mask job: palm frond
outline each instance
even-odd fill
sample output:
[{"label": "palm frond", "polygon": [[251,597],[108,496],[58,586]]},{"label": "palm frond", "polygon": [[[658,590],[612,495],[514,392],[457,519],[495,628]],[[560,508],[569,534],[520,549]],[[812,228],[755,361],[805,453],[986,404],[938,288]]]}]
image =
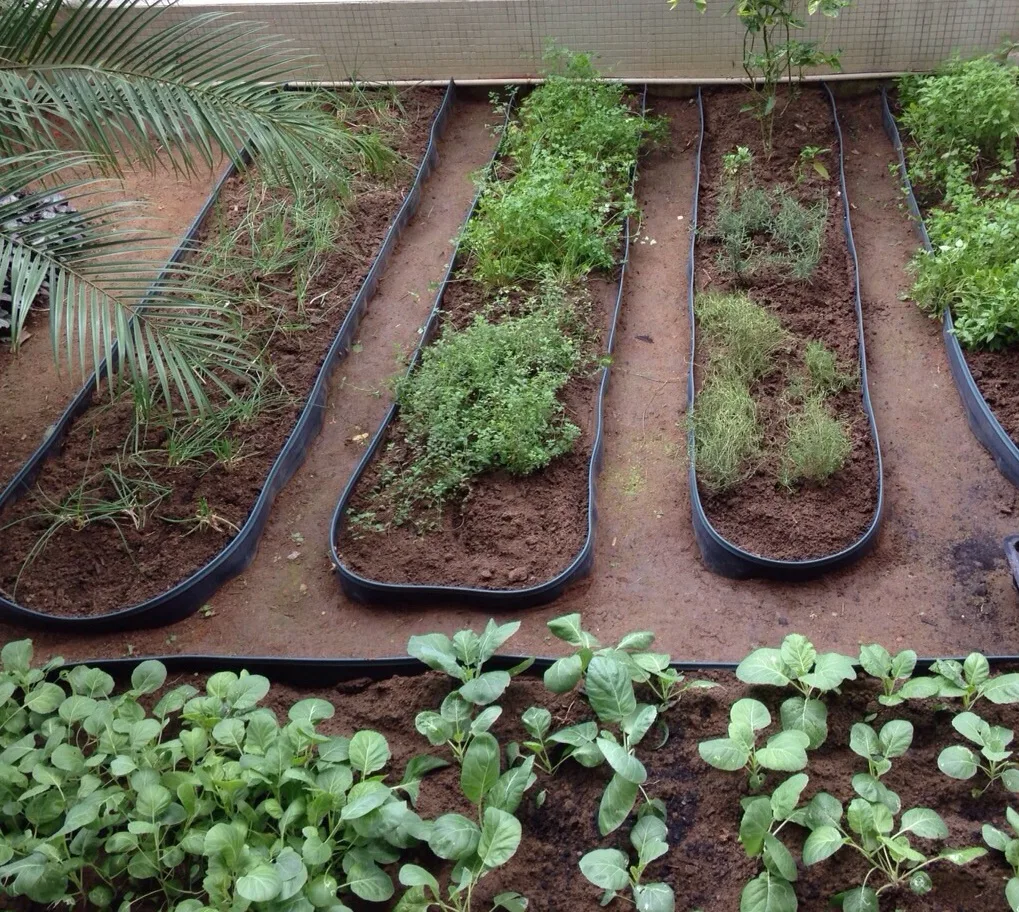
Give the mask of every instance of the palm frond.
[{"label": "palm frond", "polygon": [[66,154],[53,159],[32,154],[0,162],[0,181],[5,187],[42,185],[40,189],[0,203],[0,276],[9,276],[12,313],[12,342],[16,347],[26,320],[44,285],[49,289],[51,339],[58,362],[62,356],[84,373],[89,367],[98,372],[104,358],[111,369],[107,379],[112,389],[121,373],[146,384],[153,378],[168,402],[177,396],[187,408],[207,406],[209,385],[224,386],[222,372],[246,375],[252,361],[232,312],[203,281],[203,272],[185,264],[175,264],[154,275],[154,249],[161,240],[135,228],[125,217],[133,204],[122,202],[101,203],[26,224],[23,216],[30,215],[55,191],[71,199],[94,193],[105,183],[91,178],[51,181],[61,168],[82,163],[82,157]]},{"label": "palm frond", "polygon": [[170,164],[186,172],[215,163],[220,149],[233,156],[238,146],[249,142],[262,158],[290,178],[324,177],[335,172],[334,148],[351,141],[351,134],[326,110],[298,93],[281,90],[308,63],[276,38],[265,36],[260,25],[241,22],[224,13],[199,14],[177,23],[166,22],[167,5],[145,0],[85,0],[73,5],[60,0],[29,0],[0,11],[0,107],[13,127],[0,132],[0,150],[8,155],[39,148],[40,135],[51,149],[58,136],[116,168],[117,155],[128,154],[154,165],[159,147],[170,150]]}]

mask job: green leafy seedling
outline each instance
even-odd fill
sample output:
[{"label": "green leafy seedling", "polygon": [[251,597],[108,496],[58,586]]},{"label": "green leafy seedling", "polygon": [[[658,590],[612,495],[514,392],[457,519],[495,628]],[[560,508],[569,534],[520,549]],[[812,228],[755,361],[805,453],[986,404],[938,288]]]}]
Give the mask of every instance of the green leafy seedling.
[{"label": "green leafy seedling", "polygon": [[1002,852],[1012,871],[1012,875],[1005,884],[1005,897],[1011,912],[1019,912],[1019,814],[1010,807],[1006,807],[1006,818],[1011,829],[1011,834],[1004,832],[990,824],[984,824],[982,828],[982,836],[987,846],[997,851]]},{"label": "green leafy seedling", "polygon": [[604,891],[600,901],[600,906],[606,906],[620,893],[629,889],[635,908],[641,912],[675,912],[675,898],[673,889],[663,882],[641,883],[647,866],[668,853],[668,832],[664,819],[656,813],[652,805],[644,805],[638,818],[630,833],[630,842],[638,857],[632,865],[626,854],[618,849],[598,849],[587,853],[580,860],[580,868],[587,880]]},{"label": "green leafy seedling", "polygon": [[855,723],[852,727],[850,735],[850,747],[852,751],[868,761],[869,774],[875,778],[879,778],[889,771],[892,765],[891,760],[903,756],[912,744],[914,729],[912,724],[904,720],[891,720],[884,725],[878,733],[868,723]]},{"label": "green leafy seedling", "polygon": [[701,742],[698,747],[701,758],[712,767],[725,771],[747,770],[750,789],[757,792],[763,784],[766,770],[796,772],[807,767],[809,739],[806,733],[797,729],[783,730],[771,736],[763,747],[757,747],[757,735],[772,723],[771,714],[763,703],[750,698],[743,698],[734,703],[730,710],[730,720],[727,737]]},{"label": "green leafy seedling", "polygon": [[[904,811],[896,825],[895,814],[884,802],[868,800],[861,796],[853,799],[846,810],[833,795],[823,792],[814,796],[797,819],[811,831],[803,846],[803,861],[808,867],[826,861],[846,845],[865,858],[869,868],[861,882],[833,898],[833,904],[840,905],[844,912],[878,912],[880,894],[907,885],[915,894],[926,894],[934,886],[926,869],[935,863],[948,862],[961,866],[986,854],[986,850],[979,847],[948,848],[935,855],[928,855],[912,844],[912,838],[927,840],[945,840],[950,832],[940,816],[929,808],[917,807]],[[869,882],[877,875],[883,875],[884,883],[875,889]],[[897,807],[900,803],[898,797],[891,793]]]},{"label": "green leafy seedling", "polygon": [[878,698],[879,703],[888,707],[896,706],[908,699],[920,699],[938,696],[942,683],[937,677],[912,677],[917,661],[917,654],[911,650],[903,650],[893,656],[883,647],[877,644],[871,644],[860,647],[859,664],[867,674],[880,680],[882,684],[883,692]]},{"label": "green leafy seedling", "polygon": [[740,663],[736,672],[738,678],[745,683],[783,687],[791,687],[800,692],[799,696],[789,698],[779,707],[783,730],[796,730],[804,732],[809,737],[809,749],[813,750],[822,745],[827,737],[827,707],[817,695],[838,692],[843,682],[857,678],[852,659],[838,653],[819,653],[805,637],[799,634],[791,634],[784,639],[780,648],[763,648],[755,650]]},{"label": "green leafy seedling", "polygon": [[764,870],[757,876],[746,883],[741,893],[740,912],[796,912],[797,902],[792,885],[798,875],[796,862],[791,852],[777,836],[789,822],[796,822],[795,813],[808,779],[805,773],[797,773],[776,787],[770,796],[751,797],[743,800],[743,815],[739,831],[739,839],[749,857],[762,859]]},{"label": "green leafy seedling", "polygon": [[979,771],[988,779],[982,788],[971,790],[974,797],[981,795],[996,781],[1000,781],[1010,791],[1019,793],[1019,765],[1012,758],[1014,752],[1008,749],[1014,737],[1012,730],[999,726],[992,726],[973,712],[961,712],[951,720],[954,729],[979,748],[979,755],[966,745],[952,745],[944,749],[938,757],[938,766],[941,771],[952,778],[963,780],[972,779]]},{"label": "green leafy seedling", "polygon": [[943,698],[961,698],[964,709],[970,710],[979,700],[984,698],[998,706],[1019,702],[1019,673],[1008,673],[991,676],[989,661],[981,653],[971,653],[962,664],[955,660],[940,660],[932,664],[931,672],[939,678],[939,696]]}]

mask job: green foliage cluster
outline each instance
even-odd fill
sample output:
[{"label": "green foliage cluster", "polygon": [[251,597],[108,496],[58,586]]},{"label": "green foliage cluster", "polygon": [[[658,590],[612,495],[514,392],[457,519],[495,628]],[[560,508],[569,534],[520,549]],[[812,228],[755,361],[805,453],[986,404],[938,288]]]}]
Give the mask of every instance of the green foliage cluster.
[{"label": "green foliage cluster", "polygon": [[778,318],[769,310],[753,302],[748,295],[741,293],[721,293],[708,291],[696,297],[695,306],[698,332],[702,335],[710,350],[712,372],[749,383],[764,377],[774,369],[776,355],[789,346],[790,338]]},{"label": "green foliage cluster", "polygon": [[373,495],[372,516],[357,516],[357,524],[374,523],[401,525],[411,520],[425,525],[450,497],[463,492],[473,477],[488,470],[501,469],[523,475],[548,465],[555,457],[569,452],[580,431],[567,417],[557,394],[587,361],[583,330],[578,321],[580,306],[570,301],[558,285],[546,285],[537,297],[526,300],[521,314],[494,323],[481,313],[462,331],[447,325],[437,340],[423,350],[419,367],[397,382],[396,394],[409,467],[383,474]]},{"label": "green foliage cluster", "polygon": [[776,269],[781,274],[798,281],[808,281],[816,270],[823,251],[823,237],[827,219],[827,203],[823,198],[812,204],[804,204],[786,187],[779,185],[768,188],[761,187],[754,176],[752,158],[746,147],[738,147],[736,152],[723,156],[724,183],[714,221],[707,234],[720,243],[716,261],[721,272],[742,281],[762,269]]},{"label": "green foliage cluster", "polygon": [[804,481],[823,483],[845,466],[852,452],[852,443],[844,423],[835,417],[823,397],[812,394],[788,416],[788,437],[785,445],[782,478],[783,483],[791,485]]},{"label": "green foliage cluster", "polygon": [[463,232],[462,245],[471,258],[472,275],[488,285],[502,285],[554,275],[564,282],[579,279],[593,269],[613,267],[623,223],[636,207],[629,189],[629,173],[649,123],[626,103],[624,85],[600,82],[588,56],[552,52],[560,68],[521,103],[518,118],[508,127],[504,148],[506,165],[512,173],[495,172],[484,179],[477,211]]},{"label": "green foliage cluster", "polygon": [[1009,187],[1016,172],[1016,143],[1019,138],[1019,76],[1015,68],[989,56],[967,61],[954,60],[933,76],[908,76],[899,82],[904,109],[900,117],[912,143],[908,155],[909,177],[925,195],[932,195],[941,202],[926,213],[925,219],[933,251],[920,250],[910,264],[915,276],[912,294],[919,307],[935,319],[950,310],[957,336],[964,347],[996,349],[1019,343],[1019,194]]}]

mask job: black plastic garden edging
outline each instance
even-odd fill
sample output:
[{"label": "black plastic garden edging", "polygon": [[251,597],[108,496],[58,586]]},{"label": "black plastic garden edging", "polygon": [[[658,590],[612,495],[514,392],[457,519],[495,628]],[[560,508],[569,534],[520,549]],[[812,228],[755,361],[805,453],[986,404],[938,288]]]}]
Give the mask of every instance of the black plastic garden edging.
[{"label": "black plastic garden edging", "polygon": [[[588,469],[588,503],[587,532],[581,549],[567,567],[555,576],[535,586],[515,590],[459,586],[385,582],[366,578],[344,565],[336,546],[349,502],[362,475],[384,441],[386,433],[398,411],[396,404],[392,405],[344,490],[333,515],[330,536],[330,549],[333,563],[344,592],[353,599],[364,603],[401,604],[413,602],[457,601],[471,607],[510,610],[534,607],[555,600],[569,584],[589,573],[594,557],[594,539],[597,516],[596,485],[603,454],[604,399],[608,387],[610,367],[602,366],[595,406],[595,433]],[[408,370],[414,370],[424,349],[436,336],[444,296],[459,263],[459,244],[457,244]],[[614,350],[616,332],[628,267],[631,233],[630,219],[626,220],[623,232],[622,253],[616,297],[611,318],[605,354],[610,356]],[[646,115],[647,86],[641,88],[641,117]],[[501,152],[501,143],[494,153],[488,168],[493,168]],[[476,196],[464,224],[473,217],[478,201]],[[636,179],[636,162],[631,170],[631,193]],[[506,124],[511,114],[512,102],[506,111]]]},{"label": "black plastic garden edging", "polygon": [[[381,243],[370,268],[326,354],[304,406],[263,483],[261,491],[236,536],[204,566],[163,593],[130,607],[87,617],[67,617],[30,610],[0,596],[0,620],[68,632],[99,632],[168,625],[195,613],[221,585],[242,571],[252,560],[274,500],[300,466],[323,424],[329,380],[337,364],[345,357],[389,259],[403,231],[419,205],[423,185],[438,160],[437,142],[448,120],[457,90],[451,80],[432,123],[428,144],[412,184]],[[106,375],[105,361],[82,387],[43,442],[0,494],[0,509],[27,492],[46,458],[58,450],[74,420],[89,406],[93,391]],[[225,182],[237,172],[232,164],[221,176],[169,262],[178,263],[194,248],[200,229],[213,208]]]},{"label": "black plastic garden edging", "polygon": [[[882,455],[869,391],[858,262],[850,219],[850,208],[845,179],[843,139],[835,98],[828,85],[821,83],[830,103],[838,147],[839,178],[843,209],[843,226],[852,264],[859,358],[861,395],[875,452],[877,472],[877,502],[871,523],[859,539],[839,552],[805,560],[778,560],[757,555],[740,548],[727,540],[713,527],[703,508],[698,487],[695,463],[695,442],[692,426],[688,432],[688,450],[691,455],[688,471],[694,533],[705,565],[714,573],[730,578],[741,579],[758,577],[786,581],[808,580],[848,565],[862,558],[875,544],[883,517],[884,499]],[[700,136],[696,159],[693,217],[688,267],[688,314],[690,325],[690,353],[688,375],[687,415],[693,413],[695,394],[696,323],[695,318],[695,254],[702,151],[704,135],[704,110],[702,93],[699,89]]]},{"label": "black plastic garden edging", "polygon": [[[976,438],[991,454],[999,470],[1012,484],[1019,486],[1019,448],[1000,424],[981,393],[971,373],[961,346],[954,332],[950,309],[946,307],[943,314],[943,329],[942,334],[952,376],[961,398],[970,428]],[[882,87],[882,120],[885,131],[897,152],[899,173],[916,233],[927,251],[933,250],[908,173],[904,149],[896,120],[889,104],[887,87]]]},{"label": "black plastic garden edging", "polygon": [[1019,592],[1019,535],[1007,536],[1003,543],[1007,563],[1013,579],[1013,584],[1017,592]]}]

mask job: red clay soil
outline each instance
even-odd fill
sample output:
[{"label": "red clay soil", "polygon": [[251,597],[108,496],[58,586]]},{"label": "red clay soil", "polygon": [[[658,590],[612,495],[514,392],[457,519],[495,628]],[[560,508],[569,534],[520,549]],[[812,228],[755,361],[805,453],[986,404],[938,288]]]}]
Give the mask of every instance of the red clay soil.
[{"label": "red clay soil", "polygon": [[[787,385],[801,369],[806,342],[818,339],[835,354],[843,371],[853,371],[860,361],[852,266],[843,229],[843,207],[838,180],[836,135],[827,96],[807,89],[776,117],[772,155],[764,153],[759,126],[752,112],[740,110],[749,102],[746,92],[712,92],[705,96],[705,136],[698,224],[702,234],[697,241],[696,280],[698,292],[746,290],[754,302],[775,314],[794,340],[791,351],[777,359],[775,371],[752,386],[764,441],[762,457],[748,477],[724,492],[712,493],[702,479],[700,489],[704,510],[717,532],[737,547],[772,559],[801,560],[834,554],[857,542],[873,520],[877,495],[877,465],[874,444],[857,385],[828,399],[832,414],[845,426],[853,448],[845,466],[823,484],[802,483],[789,490],[779,482],[789,409]],[[795,281],[765,266],[738,282],[715,262],[721,245],[711,237],[723,184],[721,159],[739,145],[748,145],[754,157],[753,171],[758,187],[784,186],[807,206],[825,198],[828,207],[821,259],[809,282]],[[826,180],[810,169],[799,187],[792,182],[801,148],[808,143],[833,151],[825,157],[831,177]],[[711,351],[698,340],[698,368],[705,366]]]},{"label": "red clay soil", "polygon": [[1019,445],[1019,347],[1014,347],[1001,351],[976,351],[964,349],[965,358],[980,392],[1007,434]]},{"label": "red clay soil", "polygon": [[[666,802],[669,852],[647,869],[644,882],[666,882],[675,890],[677,909],[728,912],[738,909],[742,885],[761,871],[759,860],[748,859],[738,839],[741,799],[749,794],[745,773],[716,771],[699,758],[697,743],[725,735],[730,704],[749,695],[767,704],[774,720],[787,693],[777,688],[746,688],[727,672],[688,673],[720,684],[712,690],[690,692],[665,715],[671,737],[657,750],[655,729],[637,750],[648,771],[646,794]],[[824,790],[846,805],[853,798],[852,775],[867,769],[867,763],[848,748],[851,725],[867,718],[877,728],[892,719],[906,719],[915,727],[912,745],[881,780],[901,797],[903,808],[930,807],[943,817],[951,835],[943,842],[913,838],[914,846],[931,855],[943,847],[982,846],[981,827],[986,821],[1007,830],[1003,817],[1010,796],[998,782],[977,800],[969,795],[973,782],[955,781],[937,771],[937,756],[946,745],[962,741],[950,727],[951,712],[937,709],[933,701],[917,701],[890,710],[876,703],[877,689],[870,680],[848,683],[840,696],[829,699],[829,738],[810,755],[802,803]],[[496,893],[510,889],[525,894],[534,912],[574,912],[597,909],[600,892],[578,872],[581,855],[596,848],[618,848],[630,855],[629,831],[633,817],[606,838],[599,834],[596,821],[599,800],[612,772],[605,766],[589,770],[566,760],[553,777],[541,771],[516,813],[523,827],[520,848],[506,865],[486,877],[475,893],[475,907],[486,908]],[[263,703],[284,721],[292,703],[312,695],[332,702],[337,714],[317,727],[324,735],[349,735],[367,728],[384,734],[392,753],[386,781],[398,782],[409,759],[424,752],[445,756],[415,731],[411,722],[419,711],[435,710],[451,688],[449,677],[431,673],[415,677],[357,681],[310,689],[275,685]],[[935,888],[925,896],[916,896],[906,887],[882,893],[882,909],[900,912],[995,912],[1005,908],[1004,883],[1010,872],[1001,853],[993,852],[959,869],[945,861],[928,868]],[[499,702],[504,711],[492,730],[502,744],[527,740],[519,719],[527,708],[540,704],[552,712],[553,730],[593,718],[585,702],[576,692],[560,696],[547,692],[539,678],[516,678]],[[845,848],[829,860],[807,868],[798,862],[797,896],[804,912],[821,912],[832,895],[861,882],[867,869],[853,849]],[[428,774],[422,782],[416,811],[427,820],[451,811],[473,817],[475,812],[459,791],[459,768],[453,765]],[[992,724],[1014,725],[1014,710],[983,702],[979,712]],[[805,830],[788,824],[779,837],[799,860]],[[414,860],[445,877],[449,868],[423,848]],[[789,776],[774,771],[766,776],[765,794]],[[377,908],[345,896],[358,911]],[[547,796],[539,809],[533,799],[541,791]],[[187,675],[186,682],[201,687],[201,679]],[[627,908],[619,898],[608,909]],[[171,676],[166,686],[185,682]],[[395,882],[399,864],[389,870]],[[777,722],[762,737],[777,731]]]},{"label": "red clay soil", "polygon": [[[562,647],[544,627],[548,619],[570,611],[583,611],[586,625],[607,643],[634,629],[654,629],[658,647],[681,659],[740,660],[754,645],[776,642],[793,629],[807,633],[819,648],[854,652],[863,641],[934,655],[984,651],[1019,654],[1015,595],[1001,549],[1001,538],[1019,529],[1017,494],[972,435],[948,368],[939,328],[909,300],[906,265],[917,245],[897,181],[887,169],[895,154],[882,129],[878,93],[838,102],[845,139],[847,179],[860,266],[871,389],[885,462],[886,518],[875,550],[856,566],[802,585],[721,579],[702,567],[691,529],[682,415],[689,345],[686,270],[698,118],[696,104],[684,99],[651,98],[652,112],[666,115],[672,123],[673,144],[642,159],[637,194],[645,217],[634,245],[605,412],[605,450],[597,497],[598,519],[593,573],[553,604],[519,614],[524,624],[510,645],[516,650],[548,655]],[[458,604],[383,610],[344,598],[328,558],[327,529],[336,501],[388,407],[386,384],[417,340],[457,232],[474,190],[468,175],[484,163],[494,143],[484,126],[493,121],[483,101],[458,105],[440,150],[440,167],[426,185],[419,215],[409,227],[359,333],[363,348],[347,357],[331,385],[325,428],[292,482],[278,497],[253,564],[211,597],[208,611],[168,628],[76,637],[0,624],[0,642],[32,635],[40,658],[196,653],[377,657],[405,653],[408,635],[437,631],[450,633],[485,619]]]},{"label": "red clay soil", "polygon": [[[582,431],[571,452],[553,460],[548,467],[523,477],[503,471],[489,472],[472,479],[467,496],[446,505],[436,522],[438,527],[419,534],[412,522],[389,529],[384,533],[358,533],[346,522],[336,546],[343,564],[368,579],[390,582],[506,589],[524,588],[542,583],[561,573],[580,552],[588,533],[588,473],[595,436],[601,370],[590,370],[572,378],[559,393],[568,417]],[[402,426],[398,420],[388,431],[387,440],[396,444],[391,451],[384,445],[361,479],[347,513],[379,509],[371,494],[384,473],[407,469],[410,456],[401,448]],[[603,349],[618,292],[618,282],[592,277],[585,282],[593,307],[585,314],[592,362]],[[449,314],[441,321],[461,328],[490,304],[490,298],[478,284],[468,281],[452,284],[442,303]]]},{"label": "red clay soil", "polygon": [[[32,314],[27,328],[32,335],[15,356],[6,342],[0,341],[0,490],[8,482],[42,441],[49,427],[59,416],[85,379],[65,366],[59,371],[54,360],[45,316]],[[204,202],[223,164],[185,179],[168,169],[153,173],[128,162],[122,182],[111,184],[110,192],[83,197],[74,201],[78,208],[101,202],[128,200],[138,202],[138,214],[149,231],[167,240],[152,252],[154,257],[168,258]]]},{"label": "red clay soil", "polygon": [[[231,464],[207,459],[205,465],[152,466],[149,477],[171,490],[140,529],[129,523],[94,523],[80,530],[65,525],[38,554],[32,552],[52,520],[39,514],[43,501],[58,502],[104,465],[122,466],[122,452],[135,424],[134,403],[128,394],[111,403],[100,398],[73,426],[59,456],[48,460],[36,484],[42,495],[25,497],[1,514],[0,525],[7,525],[0,550],[0,591],[24,606],[54,614],[81,616],[113,611],[155,596],[192,574],[223,548],[244,522],[263,485],[266,474],[291,431],[325,355],[410,184],[426,146],[432,121],[444,90],[425,88],[403,94],[402,126],[393,137],[406,162],[389,177],[355,177],[342,242],[321,260],[321,268],[310,284],[304,305],[290,289],[291,275],[227,277],[220,287],[244,315],[245,328],[266,340],[268,360],[286,394],[233,433],[241,443],[240,458]],[[203,241],[221,219],[230,231],[244,216],[249,198],[248,179],[238,175],[225,185],[219,203],[220,218],[212,218],[202,237]],[[150,429],[142,449],[156,450],[166,442],[165,430]],[[203,529],[192,523],[203,504],[218,517]],[[250,280],[259,280],[259,297],[252,302]],[[278,331],[278,325],[300,325],[299,332]]]}]

